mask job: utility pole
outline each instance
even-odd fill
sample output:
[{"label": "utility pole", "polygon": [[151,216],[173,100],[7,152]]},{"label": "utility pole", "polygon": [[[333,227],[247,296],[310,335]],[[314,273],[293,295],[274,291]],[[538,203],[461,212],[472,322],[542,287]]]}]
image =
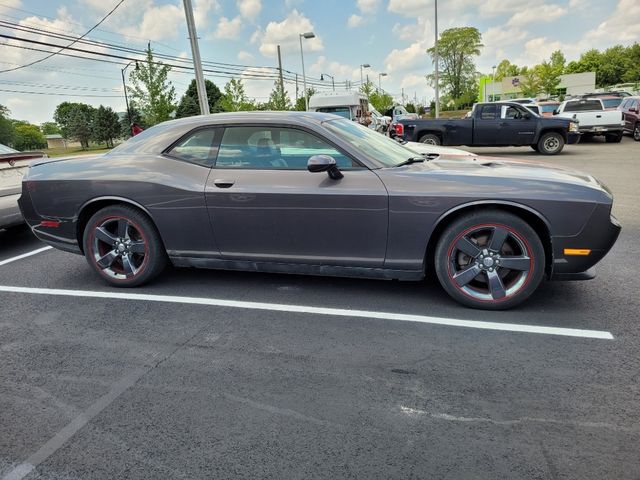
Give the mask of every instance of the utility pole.
[{"label": "utility pole", "polygon": [[280,45],[277,45],[278,65],[279,74],[279,78],[281,90],[281,96],[282,103],[284,106],[285,95],[283,77],[282,65],[281,56],[281,52]]},{"label": "utility pole", "polygon": [[295,89],[296,105],[299,97],[298,77],[298,74],[296,72],[295,77]]},{"label": "utility pole", "polygon": [[191,0],[183,0],[186,19],[191,47],[195,73],[196,84],[201,113],[201,114],[206,115],[210,113],[205,83],[203,73],[199,48]]},{"label": "utility pole", "polygon": [[434,47],[435,57],[435,118],[439,118],[440,107],[439,98],[439,65],[438,42],[438,13],[437,0],[435,0],[435,43]]}]

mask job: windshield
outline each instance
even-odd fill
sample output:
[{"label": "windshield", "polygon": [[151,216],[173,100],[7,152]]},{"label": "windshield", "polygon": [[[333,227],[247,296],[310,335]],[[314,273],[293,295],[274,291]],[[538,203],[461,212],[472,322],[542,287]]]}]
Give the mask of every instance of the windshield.
[{"label": "windshield", "polygon": [[551,113],[555,111],[559,104],[548,104],[544,105],[540,105],[539,108],[541,112],[542,113]]},{"label": "windshield", "polygon": [[603,99],[602,101],[604,105],[604,108],[617,108],[620,103],[621,103],[622,99],[623,98],[616,98],[612,99]]},{"label": "windshield", "polygon": [[7,154],[14,153],[18,153],[18,151],[10,148],[2,144],[0,144],[0,154]]},{"label": "windshield", "polygon": [[352,121],[344,120],[331,120],[323,123],[324,126],[333,133],[338,136],[369,157],[386,166],[391,167],[406,162],[409,158],[417,156],[415,152],[399,144],[394,140]]}]

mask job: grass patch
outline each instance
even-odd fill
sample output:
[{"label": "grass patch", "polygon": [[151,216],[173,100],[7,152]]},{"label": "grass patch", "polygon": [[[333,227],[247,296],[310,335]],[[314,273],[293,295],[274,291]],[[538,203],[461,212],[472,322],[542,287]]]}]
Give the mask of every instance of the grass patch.
[{"label": "grass patch", "polygon": [[57,148],[47,149],[41,150],[45,153],[50,157],[74,156],[105,153],[111,150],[111,148],[107,148],[103,146],[90,145],[88,149],[82,149],[79,147],[61,148]]}]

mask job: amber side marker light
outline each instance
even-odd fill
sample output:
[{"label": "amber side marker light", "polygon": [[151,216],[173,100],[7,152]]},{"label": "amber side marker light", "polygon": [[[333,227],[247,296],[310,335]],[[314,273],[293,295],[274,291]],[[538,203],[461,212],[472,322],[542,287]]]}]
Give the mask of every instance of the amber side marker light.
[{"label": "amber side marker light", "polygon": [[564,250],[564,255],[573,256],[585,256],[590,254],[592,250],[588,249],[575,249],[567,248],[565,249]]}]

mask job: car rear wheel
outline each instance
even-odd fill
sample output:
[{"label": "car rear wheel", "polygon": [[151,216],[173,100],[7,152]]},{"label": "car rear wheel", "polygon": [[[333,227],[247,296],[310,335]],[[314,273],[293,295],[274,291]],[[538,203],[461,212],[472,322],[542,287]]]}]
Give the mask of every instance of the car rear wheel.
[{"label": "car rear wheel", "polygon": [[640,141],[640,122],[638,123],[636,123],[636,124],[633,131],[633,139],[636,141]]},{"label": "car rear wheel", "polygon": [[620,132],[616,134],[609,134],[605,135],[605,141],[608,143],[617,143],[621,142],[624,133]]},{"label": "car rear wheel", "polygon": [[441,141],[439,137],[437,135],[433,134],[428,134],[424,135],[419,139],[420,143],[434,145],[441,145]]},{"label": "car rear wheel", "polygon": [[133,287],[148,282],[162,272],[167,262],[166,252],[156,228],[151,220],[143,213],[132,207],[120,205],[107,207],[94,214],[87,223],[83,236],[83,245],[86,259],[91,267],[104,279],[112,285],[122,287]]},{"label": "car rear wheel", "polygon": [[503,310],[516,306],[528,298],[536,289],[544,276],[545,260],[544,248],[536,232],[521,218],[506,212],[495,210],[471,214],[458,219],[445,230],[436,247],[434,263],[437,276],[445,291],[455,300],[468,307],[491,310]]},{"label": "car rear wheel", "polygon": [[564,139],[560,133],[554,132],[549,132],[542,135],[539,140],[537,145],[539,153],[546,155],[552,155],[557,154],[561,152],[564,146]]}]

